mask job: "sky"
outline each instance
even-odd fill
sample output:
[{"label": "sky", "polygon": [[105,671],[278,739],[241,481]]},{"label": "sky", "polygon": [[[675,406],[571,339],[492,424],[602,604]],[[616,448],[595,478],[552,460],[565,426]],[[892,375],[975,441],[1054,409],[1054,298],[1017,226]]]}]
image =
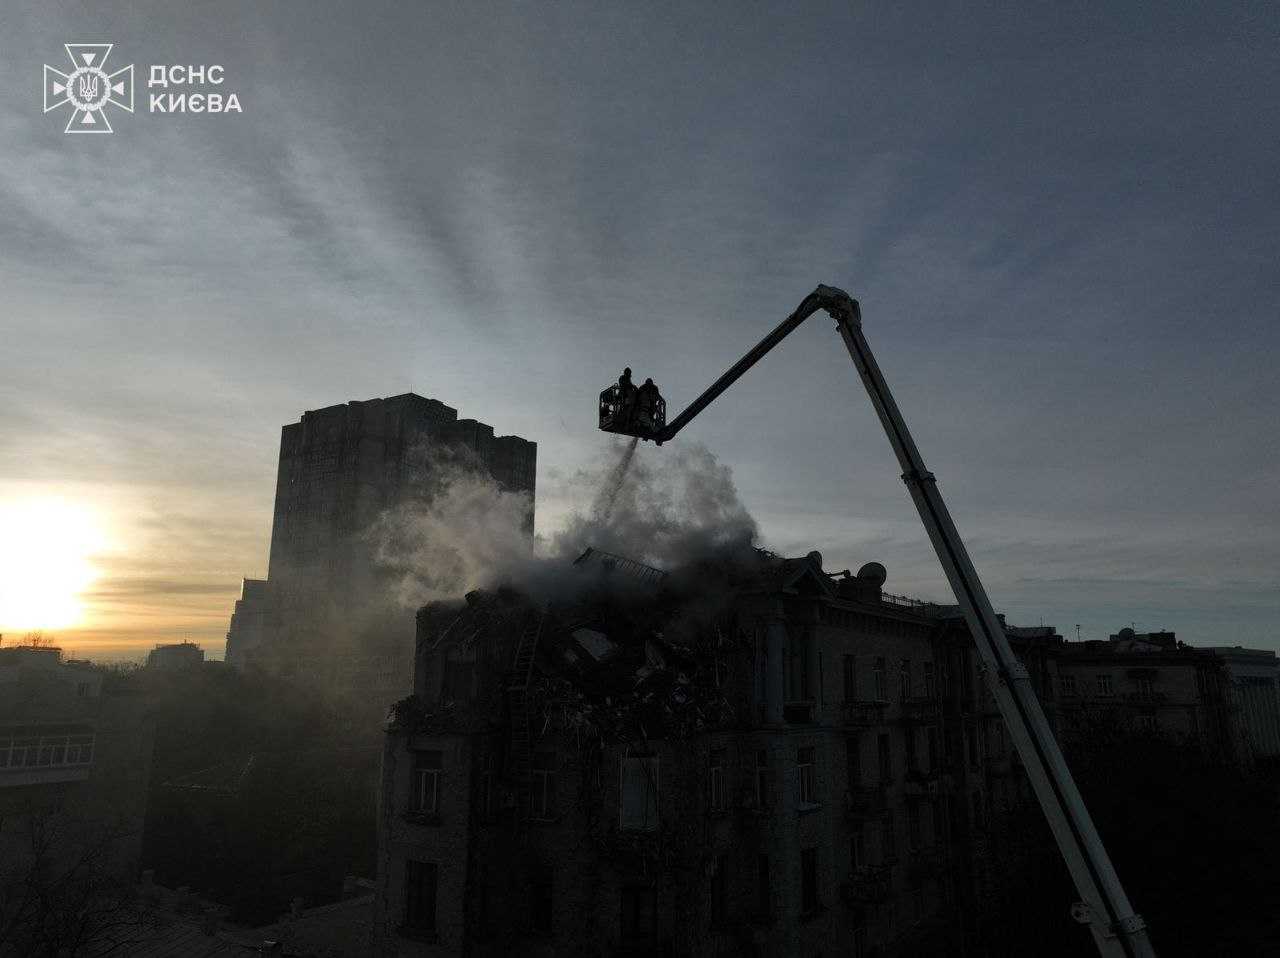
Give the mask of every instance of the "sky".
[{"label": "sky", "polygon": [[[207,0],[199,4],[105,0],[6,5],[0,20],[0,580],[14,610],[46,567],[79,590],[80,621],[42,624],[65,648],[90,657],[134,656],[160,642],[195,640],[218,658],[241,577],[265,575],[280,428],[311,408],[414,391],[539,444],[537,534],[551,537],[581,500],[572,478],[609,455],[610,440],[595,429],[595,396],[626,365],[659,383],[673,415],[823,282],[861,300],[865,333],[997,608],[1019,625],[1052,624],[1068,638],[1171,629],[1187,642],[1280,649],[1279,383],[1280,10],[1273,4],[392,3]],[[788,555],[820,550],[830,571],[883,562],[889,592],[945,601],[951,596],[865,392],[829,320],[810,321],[683,432],[727,465],[768,549]],[[107,106],[113,134],[64,134],[69,106],[43,113],[43,65],[69,70],[64,43],[111,42],[110,69],[135,63],[135,113]],[[222,65],[222,84],[160,91],[237,93],[242,113],[149,113],[149,64]],[[40,625],[9,614],[5,638]]]}]

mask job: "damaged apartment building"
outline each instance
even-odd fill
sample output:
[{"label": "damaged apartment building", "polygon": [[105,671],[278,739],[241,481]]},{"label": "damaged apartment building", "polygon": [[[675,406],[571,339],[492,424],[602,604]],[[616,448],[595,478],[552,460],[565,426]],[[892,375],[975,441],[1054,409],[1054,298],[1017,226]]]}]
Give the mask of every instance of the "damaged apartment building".
[{"label": "damaged apartment building", "polygon": [[[871,562],[856,575],[824,573],[820,554],[786,560],[754,549],[748,558],[664,572],[589,549],[550,601],[507,590],[470,593],[464,604],[434,604],[419,611],[415,692],[388,713],[382,772],[375,952],[379,956],[929,955],[950,953],[988,902],[994,878],[1007,867],[997,835],[1002,814],[1029,794],[957,609],[886,595],[884,567]],[[1060,637],[1044,628],[1008,631],[1052,718]]]}]

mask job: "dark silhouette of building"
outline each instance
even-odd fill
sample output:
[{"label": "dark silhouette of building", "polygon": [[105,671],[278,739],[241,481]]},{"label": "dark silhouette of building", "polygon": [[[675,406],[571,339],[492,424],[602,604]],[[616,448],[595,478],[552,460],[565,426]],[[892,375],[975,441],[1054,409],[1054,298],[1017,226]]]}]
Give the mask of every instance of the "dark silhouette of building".
[{"label": "dark silhouette of building", "polygon": [[389,398],[350,402],[304,413],[300,421],[282,428],[268,577],[264,600],[261,643],[243,649],[245,665],[348,694],[384,703],[405,694],[412,671],[413,617],[394,597],[394,578],[378,560],[377,523],[400,508],[430,502],[448,471],[464,469],[489,477],[505,490],[528,494],[527,531],[532,534],[537,444],[515,436],[495,436],[492,426],[458,417],[456,410],[438,401],[409,393]]},{"label": "dark silhouette of building", "polygon": [[244,671],[247,651],[256,647],[262,642],[267,584],[266,580],[245,578],[242,582],[242,595],[236,602],[227,634],[224,660],[228,666]]}]

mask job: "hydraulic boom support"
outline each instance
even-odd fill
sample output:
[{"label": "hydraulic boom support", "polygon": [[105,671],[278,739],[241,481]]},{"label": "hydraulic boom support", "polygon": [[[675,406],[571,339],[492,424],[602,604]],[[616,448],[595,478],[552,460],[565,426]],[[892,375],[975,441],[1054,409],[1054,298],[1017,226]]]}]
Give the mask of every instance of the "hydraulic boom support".
[{"label": "hydraulic boom support", "polygon": [[989,685],[1082,901],[1071,907],[1074,918],[1088,924],[1101,955],[1154,958],[1143,919],[1133,911],[1076,786],[1023,665],[1017,661],[940,494],[933,474],[927,470],[862,332],[859,304],[842,290],[820,284],[793,313],[680,414],[651,437],[659,444],[672,438],[697,415],[815,311],[824,310],[833,318],[869,395],[903,471],[905,481],[974,638]]}]

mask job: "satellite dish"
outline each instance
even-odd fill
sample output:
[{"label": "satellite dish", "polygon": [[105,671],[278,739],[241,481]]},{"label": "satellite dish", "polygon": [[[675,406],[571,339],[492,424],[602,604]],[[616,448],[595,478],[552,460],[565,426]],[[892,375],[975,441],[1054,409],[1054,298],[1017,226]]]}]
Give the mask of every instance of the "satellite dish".
[{"label": "satellite dish", "polygon": [[817,565],[820,570],[823,565],[823,556],[819,551],[815,550],[807,553],[807,558]]},{"label": "satellite dish", "polygon": [[882,587],[887,579],[887,570],[883,565],[877,562],[869,562],[862,566],[857,573],[857,579],[875,583],[876,588]]}]

